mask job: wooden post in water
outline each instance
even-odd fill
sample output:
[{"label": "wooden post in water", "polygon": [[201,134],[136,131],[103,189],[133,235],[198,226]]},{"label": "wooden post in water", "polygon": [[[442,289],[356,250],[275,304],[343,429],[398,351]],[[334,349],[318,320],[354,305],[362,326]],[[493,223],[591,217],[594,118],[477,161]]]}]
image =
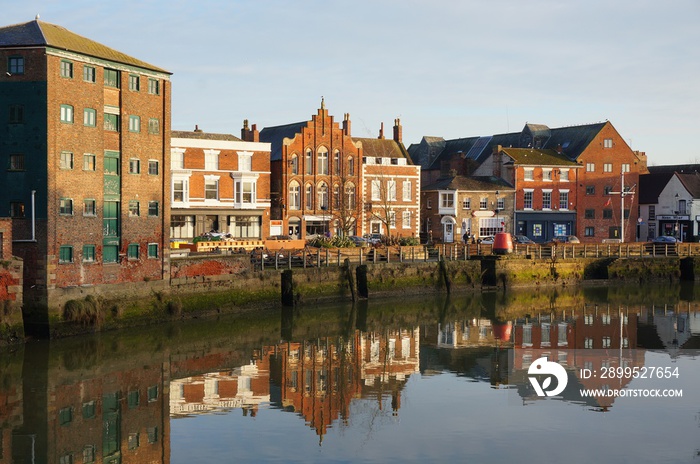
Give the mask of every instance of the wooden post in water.
[{"label": "wooden post in water", "polygon": [[446,265],[444,255],[442,256],[439,262],[439,265],[440,275],[445,284],[446,289],[448,296],[451,292],[451,282],[448,274]]},{"label": "wooden post in water", "polygon": [[356,292],[355,277],[353,274],[349,258],[346,258],[344,262],[345,266],[345,270],[347,274],[347,278],[351,294],[353,304],[356,300]]},{"label": "wooden post in water", "polygon": [[359,297],[364,298],[368,298],[367,268],[367,265],[361,265],[356,268],[357,288],[358,293]]},{"label": "wooden post in water", "polygon": [[289,307],[294,306],[294,294],[293,271],[291,270],[284,270],[281,274],[281,301],[283,306]]}]

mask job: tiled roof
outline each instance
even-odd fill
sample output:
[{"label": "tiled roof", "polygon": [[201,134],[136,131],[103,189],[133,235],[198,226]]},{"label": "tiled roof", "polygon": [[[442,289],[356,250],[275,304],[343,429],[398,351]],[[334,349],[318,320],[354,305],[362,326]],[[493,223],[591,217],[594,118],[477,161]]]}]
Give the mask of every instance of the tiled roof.
[{"label": "tiled roof", "polygon": [[99,43],[76,34],[60,26],[37,20],[0,28],[0,48],[28,47],[44,46],[73,52],[118,63],[124,64],[164,73],[171,74],[170,72],[115,50]]},{"label": "tiled roof", "polygon": [[590,144],[607,123],[606,122],[592,124],[566,127],[551,129],[551,135],[542,148],[547,148],[555,150],[560,145],[563,153],[571,159],[577,159]]},{"label": "tiled roof", "polygon": [[554,166],[578,166],[578,164],[562,154],[557,153],[555,150],[547,149],[517,148],[503,148],[502,151],[513,159],[516,164],[523,165]]},{"label": "tiled roof", "polygon": [[495,191],[501,189],[513,189],[510,185],[502,179],[491,176],[478,176],[474,177],[458,175],[457,176],[441,177],[434,182],[424,187],[421,187],[421,191],[449,190],[472,191]]},{"label": "tiled roof", "polygon": [[700,198],[700,173],[695,172],[693,173],[676,173],[676,174],[681,182],[693,198]]},{"label": "tiled roof", "polygon": [[406,158],[408,163],[409,164],[413,164],[411,157],[401,144],[392,139],[362,138],[353,138],[351,139],[356,142],[361,142],[363,150],[363,156],[370,157]]},{"label": "tiled roof", "polygon": [[210,140],[233,141],[241,141],[241,139],[237,137],[230,134],[224,134],[208,133],[200,131],[171,131],[171,138],[186,138],[191,139]]},{"label": "tiled roof", "polygon": [[282,160],[282,146],[284,138],[292,139],[299,133],[301,133],[303,128],[307,125],[306,121],[281,126],[265,127],[260,133],[260,141],[272,144],[271,145],[271,161],[278,161]]}]

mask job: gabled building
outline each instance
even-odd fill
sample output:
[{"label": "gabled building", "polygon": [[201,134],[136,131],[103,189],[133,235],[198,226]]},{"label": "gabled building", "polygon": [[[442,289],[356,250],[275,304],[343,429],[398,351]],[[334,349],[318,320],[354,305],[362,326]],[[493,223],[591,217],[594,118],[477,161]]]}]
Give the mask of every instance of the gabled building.
[{"label": "gabled building", "polygon": [[162,279],[168,269],[169,183],[166,173],[170,163],[170,72],[76,34],[59,26],[35,20],[0,28],[0,125],[4,134],[0,142],[0,157],[7,168],[0,171],[0,214],[13,216],[13,253],[24,258],[26,295],[33,305],[49,303],[54,289],[107,283],[112,284]]},{"label": "gabled building", "polygon": [[[170,238],[188,240],[212,231],[230,235],[235,240],[266,239],[270,234],[270,144],[252,141],[245,141],[232,135],[207,133],[196,127],[194,131],[171,131],[171,213]],[[246,124],[242,132],[249,130]],[[256,132],[252,138],[258,137]]]}]

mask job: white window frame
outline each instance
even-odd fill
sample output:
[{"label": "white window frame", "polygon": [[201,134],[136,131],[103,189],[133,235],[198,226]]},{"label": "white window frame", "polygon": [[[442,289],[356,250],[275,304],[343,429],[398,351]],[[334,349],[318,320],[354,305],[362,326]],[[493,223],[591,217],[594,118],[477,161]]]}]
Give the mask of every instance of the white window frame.
[{"label": "white window frame", "polygon": [[405,180],[403,181],[402,190],[402,197],[403,201],[408,202],[412,201],[412,182],[409,180]]},{"label": "white window frame", "polygon": [[205,171],[219,171],[219,157],[220,151],[216,150],[204,150],[205,158]]},{"label": "white window frame", "polygon": [[534,168],[524,168],[524,181],[534,181]]}]

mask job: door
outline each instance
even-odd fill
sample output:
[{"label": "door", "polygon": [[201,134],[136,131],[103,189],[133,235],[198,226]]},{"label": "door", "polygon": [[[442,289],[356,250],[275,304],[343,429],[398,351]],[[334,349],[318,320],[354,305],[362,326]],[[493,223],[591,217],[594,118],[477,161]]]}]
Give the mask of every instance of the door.
[{"label": "door", "polygon": [[448,243],[452,243],[454,240],[454,226],[452,223],[448,222],[444,224],[444,231],[443,238],[444,242]]}]

